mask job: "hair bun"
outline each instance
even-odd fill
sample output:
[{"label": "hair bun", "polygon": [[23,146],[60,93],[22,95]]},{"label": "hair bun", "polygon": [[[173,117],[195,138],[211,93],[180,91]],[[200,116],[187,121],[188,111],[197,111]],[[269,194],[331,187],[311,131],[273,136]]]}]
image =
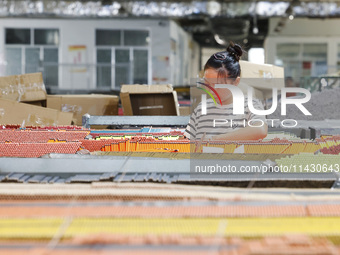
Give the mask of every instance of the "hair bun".
[{"label": "hair bun", "polygon": [[228,46],[226,51],[230,53],[235,59],[237,61],[239,61],[242,55],[243,55],[243,51],[241,46],[239,44],[235,44],[231,42],[229,46]]}]

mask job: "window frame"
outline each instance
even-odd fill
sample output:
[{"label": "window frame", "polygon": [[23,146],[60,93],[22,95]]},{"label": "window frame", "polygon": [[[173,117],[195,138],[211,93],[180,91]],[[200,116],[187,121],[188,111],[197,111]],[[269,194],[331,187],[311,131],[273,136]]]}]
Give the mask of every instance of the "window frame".
[{"label": "window frame", "polygon": [[[20,28],[16,27],[4,27],[4,44],[5,46],[10,45],[15,45],[13,46],[17,45],[15,46],[21,45],[19,46],[25,45],[27,46],[32,44],[32,30],[31,28],[21,27]],[[17,44],[13,43],[9,44],[6,43],[6,35],[7,37],[6,30],[8,29],[18,29],[16,30],[23,29],[30,30],[30,43],[28,44]]]},{"label": "window frame", "polygon": [[[118,89],[120,85],[115,84],[116,80],[116,68],[117,64],[115,60],[116,54],[115,54],[117,49],[122,50],[129,50],[129,60],[130,58],[129,64],[130,68],[129,69],[129,84],[133,84],[134,76],[133,78],[134,71],[134,67],[133,63],[134,59],[133,50],[147,50],[147,61],[148,69],[147,80],[147,84],[150,84],[152,80],[151,75],[152,70],[151,69],[152,64],[151,61],[151,42],[149,41],[147,46],[124,46],[124,31],[133,31],[137,30],[142,31],[147,31],[150,39],[151,37],[151,33],[150,29],[140,29],[136,28],[126,29],[109,29],[95,28],[94,31],[95,54],[94,55],[96,67],[98,66],[98,61],[97,50],[102,49],[111,50],[111,86],[105,87],[99,87],[97,81],[97,70],[95,73],[95,77],[94,81],[96,85],[96,89],[100,89],[105,90],[109,89],[113,90]],[[120,46],[100,45],[96,45],[96,30],[120,30],[121,35],[120,38]],[[123,66],[127,64],[118,64],[118,66]]]},{"label": "window frame", "polygon": [[[58,73],[57,75],[58,79],[57,84],[49,85],[46,86],[55,87],[59,87],[60,79],[60,53],[61,55],[60,48],[60,42],[61,32],[60,34],[61,29],[60,28],[52,27],[47,28],[43,27],[4,27],[4,49],[6,53],[6,49],[11,48],[20,48],[21,52],[21,64],[20,62],[21,68],[20,67],[21,71],[22,74],[26,73],[26,49],[35,48],[39,48],[39,59],[42,63],[43,64],[37,68],[43,69],[44,63],[44,49],[57,49],[58,51],[58,61],[55,63],[58,67]],[[59,34],[59,40],[57,45],[46,44],[34,44],[34,30],[37,29],[49,30],[50,29],[57,30]],[[30,31],[30,44],[6,44],[6,29],[29,29]],[[38,72],[42,72],[43,74],[43,70],[38,70]],[[47,64],[48,67],[52,62],[48,63]]]},{"label": "window frame", "polygon": [[[60,43],[60,29],[58,28],[31,28],[32,32],[31,30],[31,44],[38,46],[50,46],[59,47]],[[58,32],[58,44],[35,44],[35,36],[34,38],[35,34],[35,30],[57,30]]]},{"label": "window frame", "polygon": [[[315,67],[313,67],[321,58],[319,57],[309,56],[305,56],[306,52],[305,50],[306,46],[315,45],[320,45],[325,46],[325,51],[326,49],[324,61],[326,64],[327,69],[328,67],[327,63],[328,59],[329,49],[327,42],[321,42],[323,41],[317,42],[295,41],[291,41],[289,42],[279,42],[275,44],[275,53],[274,57],[275,61],[274,65],[278,59],[283,60],[280,58],[278,58],[278,51],[279,53],[278,47],[281,45],[285,45],[294,44],[298,45],[299,49],[298,51],[298,55],[287,56],[283,58],[285,60],[289,62],[288,66],[289,65],[291,68],[293,62],[294,62],[300,65],[297,69],[293,69],[296,70],[300,73],[300,78],[304,76],[303,74],[304,70],[302,67],[303,62],[311,62],[313,63],[311,70],[312,74],[308,76],[317,76],[316,72]],[[286,67],[287,63],[288,62],[284,62],[282,67]],[[289,73],[289,75],[285,74],[287,76],[291,76]]]}]

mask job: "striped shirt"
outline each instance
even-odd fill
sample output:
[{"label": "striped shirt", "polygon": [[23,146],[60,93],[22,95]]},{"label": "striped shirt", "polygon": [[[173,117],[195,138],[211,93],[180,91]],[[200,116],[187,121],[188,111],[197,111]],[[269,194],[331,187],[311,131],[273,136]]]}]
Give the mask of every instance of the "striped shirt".
[{"label": "striped shirt", "polygon": [[[208,99],[206,102],[206,108],[207,114],[202,116],[202,107],[201,103],[199,104],[191,115],[190,120],[186,128],[184,135],[191,140],[201,139],[205,133],[205,138],[211,138],[212,136],[219,135],[235,131],[241,128],[246,127],[250,125],[257,125],[261,122],[255,120],[261,120],[266,124],[266,120],[264,115],[256,115],[250,112],[248,105],[248,99],[246,96],[245,101],[244,114],[233,115],[233,104],[223,105],[215,105],[212,99]],[[262,103],[257,99],[253,99],[252,101],[255,109],[260,110],[264,110]]]}]

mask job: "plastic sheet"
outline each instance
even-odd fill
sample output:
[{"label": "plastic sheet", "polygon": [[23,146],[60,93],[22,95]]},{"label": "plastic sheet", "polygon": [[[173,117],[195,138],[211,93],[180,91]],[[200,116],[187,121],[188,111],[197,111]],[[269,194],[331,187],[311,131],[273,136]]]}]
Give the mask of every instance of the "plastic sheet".
[{"label": "plastic sheet", "polygon": [[43,80],[42,73],[29,73],[31,74],[16,75],[0,77],[0,98],[8,99],[13,100],[20,102],[26,102],[42,100],[46,100],[46,91],[45,86]]}]

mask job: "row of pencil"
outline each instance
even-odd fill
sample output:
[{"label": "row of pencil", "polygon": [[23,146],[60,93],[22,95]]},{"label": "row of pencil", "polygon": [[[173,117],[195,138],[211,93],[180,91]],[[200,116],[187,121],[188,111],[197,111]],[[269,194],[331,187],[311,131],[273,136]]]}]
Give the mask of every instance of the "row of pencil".
[{"label": "row of pencil", "polygon": [[90,130],[80,126],[68,125],[61,126],[63,125],[57,126],[26,126],[24,127],[20,125],[0,125],[0,130],[28,130],[26,131],[33,130],[37,130],[44,131],[49,130],[47,131],[60,130],[68,131],[75,130]]},{"label": "row of pencil", "polygon": [[310,173],[333,172],[340,172],[339,165],[339,155],[329,155],[320,153],[316,154],[312,153],[301,153],[281,158],[276,160],[277,165],[285,172],[300,173]]},{"label": "row of pencil", "polygon": [[116,151],[139,152],[182,152],[186,153],[190,152],[190,143],[187,142],[189,141],[171,141],[161,142],[157,141],[155,142],[135,141],[131,141],[127,139],[128,140],[122,141],[117,141],[110,144],[106,145],[101,148],[101,151]]},{"label": "row of pencil", "polygon": [[337,145],[336,145],[329,147],[325,147],[320,150],[323,154],[328,154],[339,155],[340,153],[340,144]]},{"label": "row of pencil", "polygon": [[[204,147],[217,147],[223,149],[223,153],[234,153],[237,148],[243,146],[244,153],[259,154],[297,154],[301,152],[314,153],[322,148],[318,142],[294,141],[288,141],[284,143],[264,142],[250,142],[244,141],[222,142],[223,141],[215,142],[195,142],[187,140],[188,139],[170,141],[158,140],[154,138],[137,137],[133,137],[133,139],[119,139],[121,140],[114,139],[102,140],[98,139],[96,140],[87,140],[85,148],[91,151],[98,150],[98,146],[94,145],[88,146],[91,144],[101,145],[100,150],[103,151],[126,151],[130,152],[139,151],[165,151],[172,152],[170,151],[183,152],[202,152]],[[90,147],[94,149],[89,149]]]}]

